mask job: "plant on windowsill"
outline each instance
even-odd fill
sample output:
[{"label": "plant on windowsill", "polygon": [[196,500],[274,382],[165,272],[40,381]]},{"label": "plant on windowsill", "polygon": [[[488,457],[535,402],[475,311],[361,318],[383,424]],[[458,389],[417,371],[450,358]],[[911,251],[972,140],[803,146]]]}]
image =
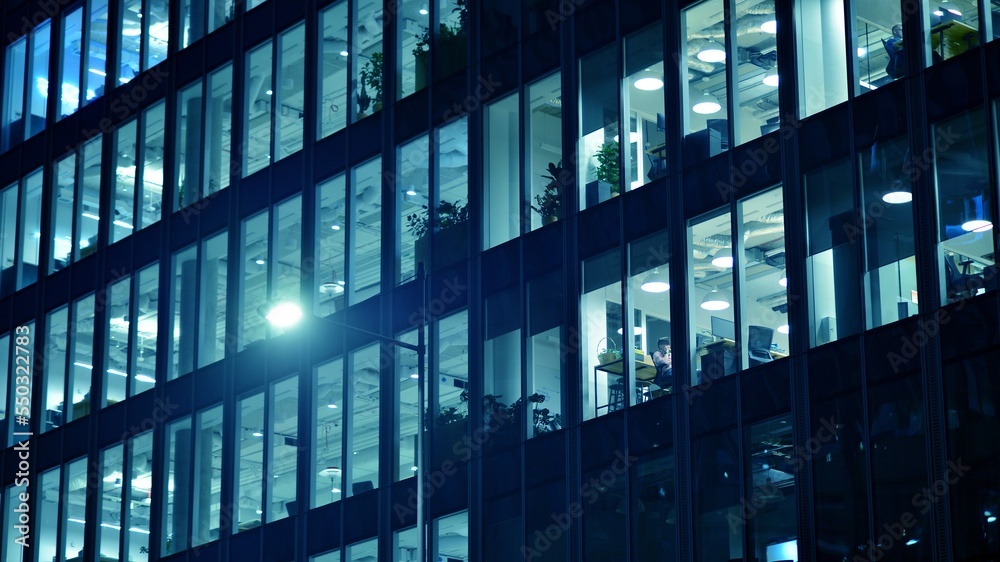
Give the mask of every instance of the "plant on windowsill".
[{"label": "plant on windowsill", "polygon": [[557,221],[561,207],[562,191],[562,185],[566,178],[563,177],[565,171],[562,167],[562,160],[558,165],[550,162],[548,166],[549,175],[543,175],[542,177],[550,180],[542,193],[535,196],[535,201],[536,205],[531,205],[530,208],[541,216],[543,225]]},{"label": "plant on windowsill", "polygon": [[[442,201],[437,205],[437,226],[435,230],[437,241],[436,247],[442,250],[439,254],[443,255],[448,252],[453,252],[457,249],[464,251],[467,245],[468,227],[468,204],[456,199],[456,202]],[[427,263],[431,241],[429,216],[426,205],[422,205],[422,210],[406,216],[408,229],[415,239],[414,245],[415,263]],[[436,256],[434,262],[439,263]]]},{"label": "plant on windowsill", "polygon": [[[443,68],[437,75],[445,76],[464,66],[467,48],[467,32],[469,19],[467,5],[467,0],[456,0],[457,7],[452,11],[459,14],[459,22],[452,27],[445,23],[440,23],[436,41],[437,52],[441,54],[438,59]],[[417,37],[417,41],[412,51],[415,63],[415,89],[419,90],[426,86],[428,75],[428,60],[430,45],[430,28],[425,27],[422,33]]]},{"label": "plant on windowsill", "polygon": [[[597,351],[599,364],[603,365],[615,361],[622,359],[622,352],[617,346],[614,340],[609,338],[602,338],[598,343],[598,349]],[[607,342],[607,346],[601,347],[601,342]]]},{"label": "plant on windowsill", "polygon": [[610,191],[613,196],[619,194],[620,190],[620,179],[618,159],[619,159],[619,142],[608,142],[601,146],[595,155],[598,162],[597,173],[597,180],[610,184]]},{"label": "plant on windowsill", "polygon": [[[383,81],[383,54],[375,51],[362,69],[359,74],[361,89],[358,97],[359,111],[359,116],[367,110],[370,103],[374,112],[380,111],[382,107]],[[370,98],[366,90],[370,88],[373,94]]]}]

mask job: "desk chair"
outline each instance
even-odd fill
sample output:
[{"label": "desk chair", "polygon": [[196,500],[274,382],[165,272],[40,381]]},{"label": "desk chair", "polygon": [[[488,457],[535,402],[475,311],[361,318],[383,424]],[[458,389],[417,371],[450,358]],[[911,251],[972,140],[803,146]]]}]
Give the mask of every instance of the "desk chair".
[{"label": "desk chair", "polygon": [[752,367],[764,363],[774,360],[770,354],[770,348],[773,337],[773,329],[761,326],[749,326],[748,333],[748,346],[749,366]]},{"label": "desk chair", "polygon": [[[948,299],[953,300],[958,300],[975,296],[979,287],[984,287],[985,283],[983,278],[977,275],[970,273],[971,260],[967,260],[957,264],[955,254],[946,254],[944,259],[946,272],[946,286]],[[958,269],[961,264],[962,270]]]}]

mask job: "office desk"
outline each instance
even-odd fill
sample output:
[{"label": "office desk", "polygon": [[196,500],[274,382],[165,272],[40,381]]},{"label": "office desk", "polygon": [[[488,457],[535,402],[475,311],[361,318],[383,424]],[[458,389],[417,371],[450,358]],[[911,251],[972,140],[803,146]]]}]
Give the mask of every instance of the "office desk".
[{"label": "office desk", "polygon": [[[599,390],[597,372],[602,371],[608,374],[608,403],[604,405],[596,405],[595,413],[604,407],[610,411],[615,411],[624,407],[624,358],[595,366],[594,371],[594,396],[596,404]],[[636,355],[634,360],[636,379],[637,392],[648,387],[655,378],[657,370],[649,355],[645,354],[641,359]],[[612,377],[617,378],[617,382],[611,383]],[[646,396],[646,393],[642,393],[638,396]]]},{"label": "office desk", "polygon": [[974,28],[960,21],[949,21],[931,27],[930,32],[932,50],[937,52],[945,59],[958,55],[979,44],[978,31]]},{"label": "office desk", "polygon": [[[696,352],[700,358],[702,377],[706,377],[709,372],[708,368],[713,368],[712,375],[707,377],[710,379],[735,373],[740,362],[736,354],[736,343],[733,339],[724,338],[697,348]],[[772,349],[769,352],[773,360],[788,357],[787,353],[780,352]],[[729,354],[730,364],[726,365],[727,353]]]}]

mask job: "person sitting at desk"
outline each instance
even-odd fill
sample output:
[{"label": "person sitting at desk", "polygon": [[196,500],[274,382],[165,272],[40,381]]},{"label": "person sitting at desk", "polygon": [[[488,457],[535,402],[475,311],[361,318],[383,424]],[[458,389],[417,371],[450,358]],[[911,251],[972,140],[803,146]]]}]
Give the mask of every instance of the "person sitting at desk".
[{"label": "person sitting at desk", "polygon": [[668,337],[660,337],[657,343],[659,349],[652,354],[652,359],[657,371],[653,383],[662,388],[666,389],[673,386],[672,363],[672,356],[671,352],[670,341]]}]

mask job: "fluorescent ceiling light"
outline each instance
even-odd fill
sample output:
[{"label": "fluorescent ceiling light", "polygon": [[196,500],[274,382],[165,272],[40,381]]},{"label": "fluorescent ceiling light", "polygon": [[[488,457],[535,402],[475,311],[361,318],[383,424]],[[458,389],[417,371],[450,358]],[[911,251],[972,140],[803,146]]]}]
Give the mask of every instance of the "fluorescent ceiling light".
[{"label": "fluorescent ceiling light", "polygon": [[149,375],[143,374],[139,374],[134,378],[139,382],[151,384],[155,384],[155,378]]},{"label": "fluorescent ceiling light", "polygon": [[912,193],[908,191],[899,190],[885,193],[882,197],[882,199],[885,203],[892,204],[904,204],[912,201]]}]

